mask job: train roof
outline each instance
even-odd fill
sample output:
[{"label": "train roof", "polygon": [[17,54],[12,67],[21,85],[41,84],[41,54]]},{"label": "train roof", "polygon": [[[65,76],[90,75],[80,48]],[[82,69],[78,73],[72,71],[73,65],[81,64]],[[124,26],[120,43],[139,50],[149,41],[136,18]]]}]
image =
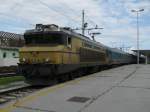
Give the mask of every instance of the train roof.
[{"label": "train roof", "polygon": [[116,52],[121,54],[132,55],[128,53],[116,48],[107,48],[113,52]]}]

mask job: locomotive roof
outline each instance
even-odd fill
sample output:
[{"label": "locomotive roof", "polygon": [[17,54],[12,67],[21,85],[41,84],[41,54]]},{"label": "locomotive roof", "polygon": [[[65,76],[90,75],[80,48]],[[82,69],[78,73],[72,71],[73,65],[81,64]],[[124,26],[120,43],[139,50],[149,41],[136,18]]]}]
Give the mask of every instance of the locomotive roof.
[{"label": "locomotive roof", "polygon": [[29,30],[26,31],[25,34],[30,34],[45,33],[56,33],[56,32],[58,33],[71,35],[77,38],[79,38],[86,41],[91,43],[92,44],[97,46],[102,47],[105,49],[106,49],[116,52],[124,54],[130,54],[128,53],[127,53],[119,49],[113,48],[109,48],[111,47],[106,46],[99,42],[91,40],[90,38],[86,36],[76,32],[75,31],[68,27],[58,27],[57,25],[53,24],[47,25],[37,24],[35,29]]},{"label": "locomotive roof", "polygon": [[98,46],[105,48],[106,48],[106,46],[99,42],[94,41],[90,39],[90,38],[79,33],[73,31],[71,28],[67,27],[58,27],[58,26],[53,24],[49,25],[47,25],[37,24],[35,29],[28,30],[25,32],[25,36],[27,34],[33,34],[48,33],[57,33],[55,32],[59,33],[71,35],[77,38],[79,38],[88,42],[90,42],[90,43],[95,45]]}]

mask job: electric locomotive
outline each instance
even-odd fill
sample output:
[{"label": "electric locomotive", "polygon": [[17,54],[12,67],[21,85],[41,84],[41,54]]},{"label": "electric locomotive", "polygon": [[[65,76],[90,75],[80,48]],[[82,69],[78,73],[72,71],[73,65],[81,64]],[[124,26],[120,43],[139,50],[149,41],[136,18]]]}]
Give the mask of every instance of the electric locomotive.
[{"label": "electric locomotive", "polygon": [[50,80],[56,78],[60,76],[64,76],[61,74],[64,74],[69,73],[81,68],[91,67],[99,65],[103,65],[107,63],[106,52],[106,51],[102,44],[98,44],[98,43],[91,40],[87,37],[77,33],[73,32],[71,29],[67,28],[61,28],[55,25],[47,25],[37,24],[35,29],[29,30],[28,30],[24,33],[25,45],[25,46],[20,49],[20,57],[19,70],[25,77],[29,83],[37,83],[45,84],[49,83]]},{"label": "electric locomotive", "polygon": [[63,78],[73,77],[78,74],[76,71],[87,73],[85,72],[96,71],[100,69],[105,66],[110,66],[120,64],[124,64],[133,63],[133,56],[130,55],[119,50],[117,50],[107,47],[100,43],[92,40],[89,38],[85,36],[75,32],[69,28],[63,27],[57,27],[59,26],[53,24],[49,25],[47,25],[37,24],[35,29],[28,30],[24,33],[25,45],[25,46],[20,49],[19,54],[20,52],[20,57],[19,70],[25,77],[27,82],[31,84],[38,85],[48,85],[51,81],[56,79]]}]

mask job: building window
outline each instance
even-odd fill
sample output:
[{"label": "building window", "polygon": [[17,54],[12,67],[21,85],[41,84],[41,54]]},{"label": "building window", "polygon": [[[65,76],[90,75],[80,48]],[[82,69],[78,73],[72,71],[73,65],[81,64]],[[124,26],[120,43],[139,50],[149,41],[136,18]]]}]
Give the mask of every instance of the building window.
[{"label": "building window", "polygon": [[13,54],[11,55],[15,57],[17,55],[15,53],[11,53]]},{"label": "building window", "polygon": [[6,52],[3,53],[3,58],[6,58]]}]

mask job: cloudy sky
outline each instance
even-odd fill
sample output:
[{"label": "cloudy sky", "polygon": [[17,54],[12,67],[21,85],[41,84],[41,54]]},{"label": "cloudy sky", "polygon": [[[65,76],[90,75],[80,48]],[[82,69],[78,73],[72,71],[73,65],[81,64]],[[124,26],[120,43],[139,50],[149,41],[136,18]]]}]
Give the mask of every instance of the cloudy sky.
[{"label": "cloudy sky", "polygon": [[[132,49],[136,49],[136,13],[131,12],[132,9],[140,9],[144,8],[144,12],[139,13],[140,35],[140,49],[150,49],[150,0],[0,0],[0,30],[5,31],[17,33],[23,33],[27,29],[34,28],[36,23],[51,24],[56,24],[62,26],[68,26],[74,28],[81,27],[81,15],[83,8],[85,11],[85,20],[88,24],[88,28],[95,27],[96,24],[100,27],[105,28],[101,30],[100,29],[101,35],[96,36],[96,40],[102,43],[111,47],[128,47]],[[96,30],[92,32],[97,32]]]}]

